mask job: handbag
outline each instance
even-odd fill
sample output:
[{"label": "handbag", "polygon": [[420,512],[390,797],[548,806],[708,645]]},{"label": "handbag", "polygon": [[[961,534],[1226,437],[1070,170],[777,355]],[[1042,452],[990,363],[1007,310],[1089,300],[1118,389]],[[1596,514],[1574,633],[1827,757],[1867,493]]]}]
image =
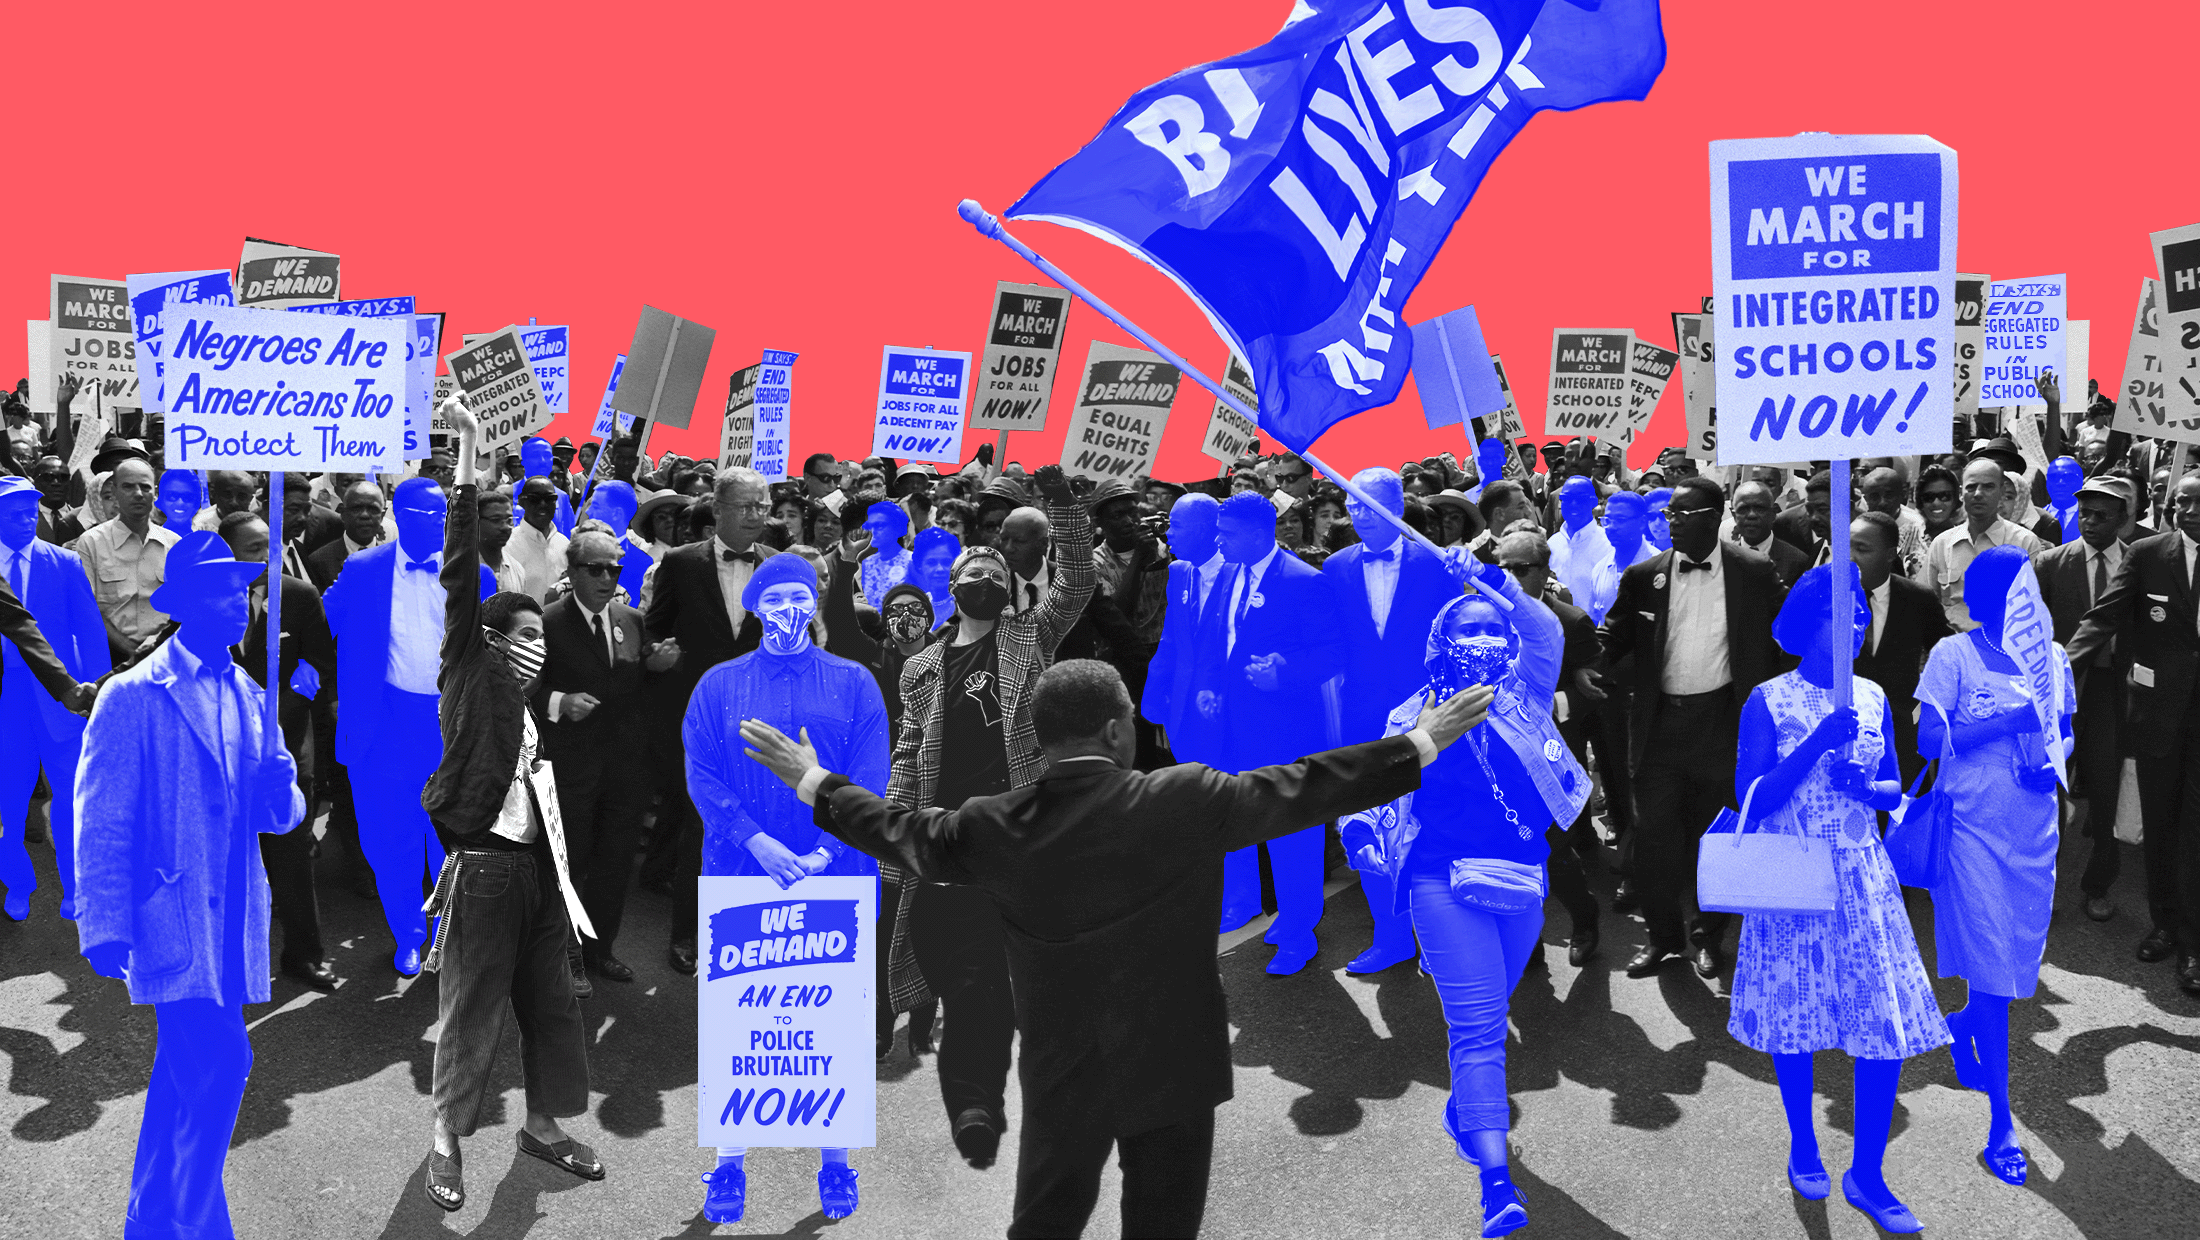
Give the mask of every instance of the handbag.
[{"label": "handbag", "polygon": [[1466,857],[1454,859],[1450,867],[1450,886],[1455,897],[1466,905],[1496,914],[1514,914],[1541,907],[1547,893],[1545,867],[1491,858]]},{"label": "handbag", "polygon": [[1883,845],[1899,882],[1908,887],[1935,888],[1945,880],[1953,821],[1953,801],[1949,793],[1938,787],[1920,797],[1917,792],[1937,763],[1922,769],[1884,838]]},{"label": "handbag", "polygon": [[1751,803],[1762,776],[1747,791],[1740,814],[1724,808],[1699,843],[1697,882],[1699,908],[1705,911],[1751,914],[1824,915],[1832,913],[1838,899],[1830,845],[1799,833],[1747,833]]}]

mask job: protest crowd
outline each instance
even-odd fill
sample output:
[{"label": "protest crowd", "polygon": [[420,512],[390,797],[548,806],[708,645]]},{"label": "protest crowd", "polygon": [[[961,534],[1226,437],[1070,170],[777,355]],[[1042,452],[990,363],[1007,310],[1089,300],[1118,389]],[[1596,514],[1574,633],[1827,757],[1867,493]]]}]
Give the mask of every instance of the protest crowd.
[{"label": "protest crowd", "polygon": [[[1614,443],[1485,439],[1479,453],[1366,467],[1357,487],[1441,550],[1431,553],[1290,452],[1244,456],[1215,479],[1095,481],[997,460],[989,443],[961,468],[811,452],[792,481],[643,448],[640,430],[576,450],[567,438],[480,453],[464,407],[412,477],[282,474],[166,469],[156,414],[77,452],[78,386],[65,379],[50,416],[9,395],[0,455],[0,610],[10,618],[0,870],[9,918],[26,917],[34,848],[49,848],[93,966],[119,977],[129,932],[128,769],[67,718],[101,685],[187,639],[187,583],[226,564],[245,578],[280,522],[285,737],[306,826],[257,836],[273,913],[206,930],[205,986],[265,1002],[269,965],[310,987],[336,986],[316,910],[331,885],[383,903],[396,973],[441,970],[432,1197],[447,1210],[465,1201],[461,1156],[509,1001],[529,1048],[526,1150],[589,1179],[605,1169],[556,1122],[587,1107],[578,1004],[636,975],[621,955],[658,951],[683,974],[697,970],[696,882],[702,874],[879,874],[876,1050],[938,1055],[946,1135],[974,1166],[997,1157],[1012,1036],[1022,1027],[1027,1093],[1015,1235],[1075,1234],[1090,1211],[1106,1149],[1067,1116],[1112,1109],[1147,1235],[1196,1231],[1220,1089],[1200,1062],[1206,1029],[1130,1048],[1160,1086],[1082,1083],[1072,1044],[1105,1030],[1109,977],[1075,936],[1112,933],[1111,953],[1200,948],[1174,986],[1219,1005],[1211,939],[1272,910],[1270,974],[1302,971],[1319,949],[1325,880],[1355,871],[1377,928],[1350,970],[1421,969],[1451,1024],[1452,1100],[1441,1121],[1482,1175],[1486,1235],[1526,1222],[1505,1171],[1507,994],[1540,954],[1546,893],[1570,919],[1569,963],[1590,966],[1607,917],[1640,916],[1649,942],[1618,968],[1733,977],[1733,1036],[1774,1056],[1795,1128],[1788,1175],[1806,1197],[1830,1191],[1810,1127],[1810,1051],[1838,1047],[1857,1057],[1858,1158],[1843,1187],[1886,1226],[1915,1228],[1877,1164],[1901,1060],[1945,1045],[1990,1104],[1986,1165],[2015,1184],[2026,1175],[2008,1107],[2008,1007],[2035,990],[2060,844],[2070,838],[2090,919],[2144,904],[2133,947],[2200,996],[2200,849],[2188,848],[2193,547],[2200,532],[2200,475],[2160,443],[2112,431],[2109,399],[2065,403],[2043,379],[2045,469],[1982,412],[1947,456],[1857,462],[1849,543],[1857,572],[1857,712],[1831,710],[1826,624],[1833,498],[1825,466],[1718,468],[1671,448],[1638,472]],[[1142,852],[1121,881],[1161,883],[1127,930],[1059,886],[1038,906],[1016,892],[1019,867],[1062,864],[1034,834],[1022,858],[939,826],[944,812],[1111,762],[1139,772],[1296,772],[1301,784],[1251,790],[1205,861]],[[1741,787],[1752,817],[1835,837],[1844,903],[1835,920],[1726,915],[1697,905],[1697,843]],[[1966,1008],[1937,1010],[1896,878],[1878,844],[1885,816],[1933,759],[1954,818],[1933,926],[1940,974],[1970,981]],[[2070,792],[2039,772],[2043,731],[1998,641],[2011,577],[2028,558],[2072,669]],[[1301,770],[1384,737],[1421,784],[1354,792],[1376,775]],[[141,1157],[132,1210],[172,1171],[177,1215],[218,1208],[220,1140],[210,1182]],[[712,1220],[742,1216],[744,1150],[725,1148],[705,1183]],[[621,941],[622,913],[638,892],[672,900],[669,942]],[[847,1150],[823,1150],[818,1191],[831,1216],[858,1206]],[[2118,824],[2143,820],[2148,890],[2120,892]],[[263,676],[265,581],[256,582],[236,665]],[[555,759],[555,787],[528,793],[536,750]],[[554,858],[536,829],[553,799],[563,823]],[[1607,910],[1588,882],[1608,869],[1620,882]],[[140,940],[129,984],[152,988]]]}]

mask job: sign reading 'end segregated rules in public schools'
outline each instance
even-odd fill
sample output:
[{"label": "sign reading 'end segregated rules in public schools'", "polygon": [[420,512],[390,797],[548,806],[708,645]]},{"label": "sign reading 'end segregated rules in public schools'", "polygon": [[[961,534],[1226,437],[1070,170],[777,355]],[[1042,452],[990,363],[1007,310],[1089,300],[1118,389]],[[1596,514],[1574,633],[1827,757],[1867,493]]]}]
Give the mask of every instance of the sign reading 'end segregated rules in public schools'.
[{"label": "sign reading 'end segregated rules in public schools'", "polygon": [[1724,425],[1716,438],[1719,464],[1742,464],[1947,452],[1951,440],[1953,403],[1951,351],[1958,189],[1956,152],[1927,137],[1808,134],[1789,138],[1725,140],[1710,143],[1712,248],[1719,368],[1715,387]]},{"label": "sign reading 'end segregated rules in public schools'", "polygon": [[701,1146],[868,1147],[875,1144],[874,1018],[876,879],[867,877],[818,875],[784,889],[767,877],[704,877],[699,884],[699,925],[703,932],[697,990],[699,1039],[698,1142]]},{"label": "sign reading 'end segregated rules in public schools'", "polygon": [[484,449],[512,445],[550,425],[555,416],[544,400],[531,361],[525,351],[516,326],[508,326],[446,356],[445,361],[469,410],[474,413],[480,424],[479,445]]},{"label": "sign reading 'end segregated rules in public schools'", "polygon": [[791,370],[799,355],[791,351],[764,349],[754,390],[754,433],[751,466],[768,481],[777,482],[789,478],[791,403]]},{"label": "sign reading 'end segregated rules in public schools'", "polygon": [[1066,291],[1048,286],[999,282],[985,350],[975,380],[968,426],[974,430],[1039,431],[1044,429],[1065,332],[1070,296]]},{"label": "sign reading 'end segregated rules in public schools'", "polygon": [[972,355],[968,352],[929,350],[887,346],[883,349],[872,455],[940,462],[958,462]]},{"label": "sign reading 'end segregated rules in public schools'", "polygon": [[222,306],[172,308],[163,329],[167,342],[163,364],[166,462],[170,468],[397,472],[403,461],[406,323],[395,319],[335,317]]},{"label": "sign reading 'end segregated rules in public schools'", "polygon": [[[2063,274],[2026,279],[1990,282],[1983,314],[1978,404],[1984,408],[2040,404],[2036,380],[2043,371],[2065,376],[2067,280]],[[2083,408],[2086,396],[2081,387],[2074,398],[2066,391],[2063,399]]]},{"label": "sign reading 'end segregated rules in public schools'", "polygon": [[1091,342],[1060,464],[1073,477],[1134,479],[1138,475],[1151,475],[1167,419],[1181,382],[1181,372],[1152,353],[1095,340]]},{"label": "sign reading 'end segregated rules in public schools'", "polygon": [[1607,437],[1623,429],[1630,396],[1629,367],[1634,338],[1632,329],[1558,329],[1554,330],[1545,418],[1547,435]]}]

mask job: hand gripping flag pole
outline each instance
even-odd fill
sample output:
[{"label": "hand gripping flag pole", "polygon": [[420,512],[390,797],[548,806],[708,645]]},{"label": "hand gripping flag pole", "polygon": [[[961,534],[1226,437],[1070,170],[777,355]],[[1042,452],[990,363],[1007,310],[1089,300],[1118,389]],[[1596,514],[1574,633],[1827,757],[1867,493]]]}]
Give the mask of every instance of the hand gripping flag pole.
[{"label": "hand gripping flag pole", "polygon": [[[1224,405],[1257,426],[1261,424],[1259,416],[1212,379],[1092,293],[1058,267],[1004,230],[999,220],[971,198],[960,202],[957,213],[982,235],[1000,242],[1214,395]],[[1306,447],[1293,447],[1297,454],[1340,486],[1348,495],[1395,526],[1402,534],[1440,556],[1444,551],[1358,487],[1350,477],[1326,464]],[[1495,591],[1484,589],[1479,593],[1504,610],[1512,610],[1512,604]]]}]

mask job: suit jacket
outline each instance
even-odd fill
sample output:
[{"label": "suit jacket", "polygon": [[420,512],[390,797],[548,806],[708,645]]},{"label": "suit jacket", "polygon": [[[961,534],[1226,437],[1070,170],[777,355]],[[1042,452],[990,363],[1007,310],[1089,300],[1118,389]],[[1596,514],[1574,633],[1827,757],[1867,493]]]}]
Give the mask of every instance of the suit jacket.
[{"label": "suit jacket", "polygon": [[1744,550],[1756,550],[1772,561],[1783,590],[1790,588],[1811,565],[1815,554],[1807,556],[1794,545],[1776,536],[1767,539],[1762,548],[1750,548],[1738,539],[1726,540]]},{"label": "suit jacket", "polygon": [[[747,614],[736,632],[720,587],[715,560],[718,544],[715,538],[673,549],[657,566],[650,603],[643,620],[649,640],[676,639],[681,650],[680,659],[658,682],[674,715],[685,711],[688,697],[705,672],[717,664],[753,650],[761,644],[761,622],[752,614]],[[769,552],[759,544],[755,549],[759,555]]]},{"label": "suit jacket", "polygon": [[[1667,611],[1676,553],[1668,550],[1623,572],[1617,600],[1600,631],[1603,670],[1631,670],[1630,762],[1639,765],[1646,750],[1658,707],[1663,697],[1662,678],[1668,641]],[[1780,670],[1782,656],[1771,636],[1771,623],[1787,593],[1769,558],[1731,543],[1720,542],[1716,552],[1722,557],[1732,694],[1737,718],[1751,691]]]},{"label": "suit jacket", "polygon": [[[5,672],[21,667],[46,689],[31,693],[50,736],[60,741],[81,735],[85,720],[67,710],[60,699],[76,681],[96,681],[111,665],[105,628],[83,561],[72,551],[34,539],[20,554],[27,555],[26,598],[18,601],[0,574],[0,687],[5,687]],[[30,688],[27,680],[19,688]]]},{"label": "suit jacket", "polygon": [[1407,538],[1392,545],[1402,554],[1397,585],[1384,629],[1378,636],[1366,583],[1365,558],[1370,551],[1365,543],[1354,543],[1329,558],[1320,571],[1331,589],[1334,610],[1321,617],[1307,617],[1308,624],[1329,629],[1339,637],[1338,657],[1345,677],[1340,689],[1342,739],[1353,743],[1383,736],[1388,713],[1417,691],[1427,679],[1424,661],[1430,625],[1441,608],[1463,591],[1439,557]]},{"label": "suit jacket", "polygon": [[604,608],[616,659],[610,658],[588,625],[588,616],[570,593],[548,605],[542,615],[548,655],[531,698],[540,716],[549,719],[549,695],[587,692],[600,701],[584,720],[572,721],[552,719],[543,732],[544,753],[563,768],[578,762],[596,766],[632,761],[636,755],[632,730],[640,718],[645,680],[651,678],[644,665],[644,619],[641,612],[613,599]]},{"label": "suit jacket", "polygon": [[1216,964],[1213,929],[1221,910],[1223,857],[1227,852],[1396,799],[1420,787],[1419,761],[1409,739],[1393,738],[1313,755],[1296,763],[1229,776],[1195,763],[1138,773],[1095,758],[1060,763],[1030,786],[967,802],[958,811],[909,809],[876,796],[835,774],[821,786],[814,807],[816,824],[852,846],[928,880],[975,884],[994,896],[1002,910],[1022,1049],[1018,1067],[1026,1107],[1105,1134],[1129,1135],[1195,1115],[1233,1096],[1227,1007]]},{"label": "suit jacket", "polygon": [[[394,576],[397,569],[398,543],[393,539],[368,548],[348,558],[323,599],[326,620],[337,643],[337,693],[340,706],[336,741],[338,759],[347,766],[364,761],[374,731],[386,717],[383,702],[386,691],[391,637],[390,622]],[[496,590],[494,574],[479,562],[478,548],[469,543],[479,582],[478,603]],[[444,562],[449,563],[448,530]]]},{"label": "suit jacket", "polygon": [[[290,687],[301,660],[315,669],[326,694],[335,683],[338,674],[334,639],[328,627],[320,597],[309,583],[283,575],[279,663],[279,720],[286,742],[306,787],[312,787],[314,749],[311,717],[313,702]],[[264,609],[251,623],[243,640],[233,650],[234,656],[265,695],[266,615]]]},{"label": "suit jacket", "polygon": [[308,554],[320,549],[332,540],[340,541],[343,531],[342,518],[334,512],[311,504],[306,515],[305,529],[297,541]]},{"label": "suit jacket", "polygon": [[1801,553],[1806,566],[1815,563],[1823,550],[1824,541],[1815,535],[1810,526],[1807,506],[1799,505],[1779,512],[1773,520],[1773,537]]},{"label": "suit jacket", "polygon": [[121,942],[132,949],[126,981],[133,1004],[199,999],[223,1002],[229,985],[240,984],[246,1002],[265,1003],[271,998],[269,948],[270,892],[257,847],[249,847],[243,866],[246,886],[241,922],[244,977],[222,977],[232,916],[222,908],[235,832],[286,833],[305,817],[304,798],[293,783],[288,802],[261,808],[255,820],[246,821],[243,792],[256,785],[255,769],[267,758],[259,695],[243,669],[232,664],[227,674],[247,705],[239,723],[242,753],[231,760],[240,775],[234,786],[221,765],[219,724],[186,704],[200,699],[174,690],[181,669],[177,644],[169,641],[142,662],[110,679],[98,698],[85,734],[75,793],[78,921],[81,948]]},{"label": "suit jacket", "polygon": [[57,511],[41,503],[38,509],[37,539],[59,546],[65,546],[81,536],[85,528],[79,519],[65,510]]},{"label": "suit jacket", "polygon": [[317,591],[325,594],[338,577],[350,554],[345,538],[341,536],[308,553],[305,560],[309,580]]},{"label": "suit jacket", "polygon": [[1933,589],[1897,574],[1889,577],[1890,590],[1886,620],[1877,646],[1860,653],[1854,665],[1855,674],[1875,682],[1885,692],[1898,729],[1909,730],[1920,673],[1933,646],[1954,633]]},{"label": "suit jacket", "polygon": [[1547,592],[1540,601],[1560,620],[1563,636],[1560,671],[1554,696],[1554,714],[1558,703],[1565,703],[1566,718],[1556,726],[1578,760],[1584,757],[1590,723],[1598,704],[1585,700],[1575,686],[1575,672],[1596,667],[1600,656],[1597,626],[1586,611]]},{"label": "suit jacket", "polygon": [[[1320,686],[1338,672],[1338,631],[1327,611],[1333,604],[1333,591],[1321,572],[1279,547],[1239,619],[1235,649],[1228,646],[1228,620],[1238,579],[1249,569],[1230,564],[1214,586],[1219,657],[1203,662],[1197,673],[1197,687],[1215,692],[1221,700],[1222,753],[1229,769],[1244,770],[1291,760],[1329,748],[1328,711]],[[1273,654],[1285,656],[1276,688],[1263,690],[1248,681],[1246,669],[1253,658]]]},{"label": "suit jacket", "polygon": [[[2035,572],[2043,598],[2047,603],[2053,620],[2055,640],[2067,648],[2092,605],[2088,548],[2082,538],[2059,545],[2051,545],[2034,557]],[[2125,554],[2128,559],[2131,545],[2125,544]]]},{"label": "suit jacket", "polygon": [[1196,702],[1200,668],[1222,657],[1223,633],[1221,626],[1223,586],[1231,580],[1229,566],[1222,566],[1203,606],[1198,595],[1197,566],[1182,560],[1169,565],[1169,582],[1162,637],[1148,670],[1140,713],[1167,730],[1169,748],[1178,761],[1221,762],[1219,726],[1199,713]]},{"label": "suit jacket", "polygon": [[2176,753],[2200,669],[2200,634],[2196,634],[2194,593],[2185,569],[2181,533],[2175,530],[2130,544],[2108,590],[2082,620],[2067,647],[2073,670],[2082,675],[2103,651],[2112,649],[2114,666],[2127,671],[2124,738],[2138,756],[2161,757]]}]

